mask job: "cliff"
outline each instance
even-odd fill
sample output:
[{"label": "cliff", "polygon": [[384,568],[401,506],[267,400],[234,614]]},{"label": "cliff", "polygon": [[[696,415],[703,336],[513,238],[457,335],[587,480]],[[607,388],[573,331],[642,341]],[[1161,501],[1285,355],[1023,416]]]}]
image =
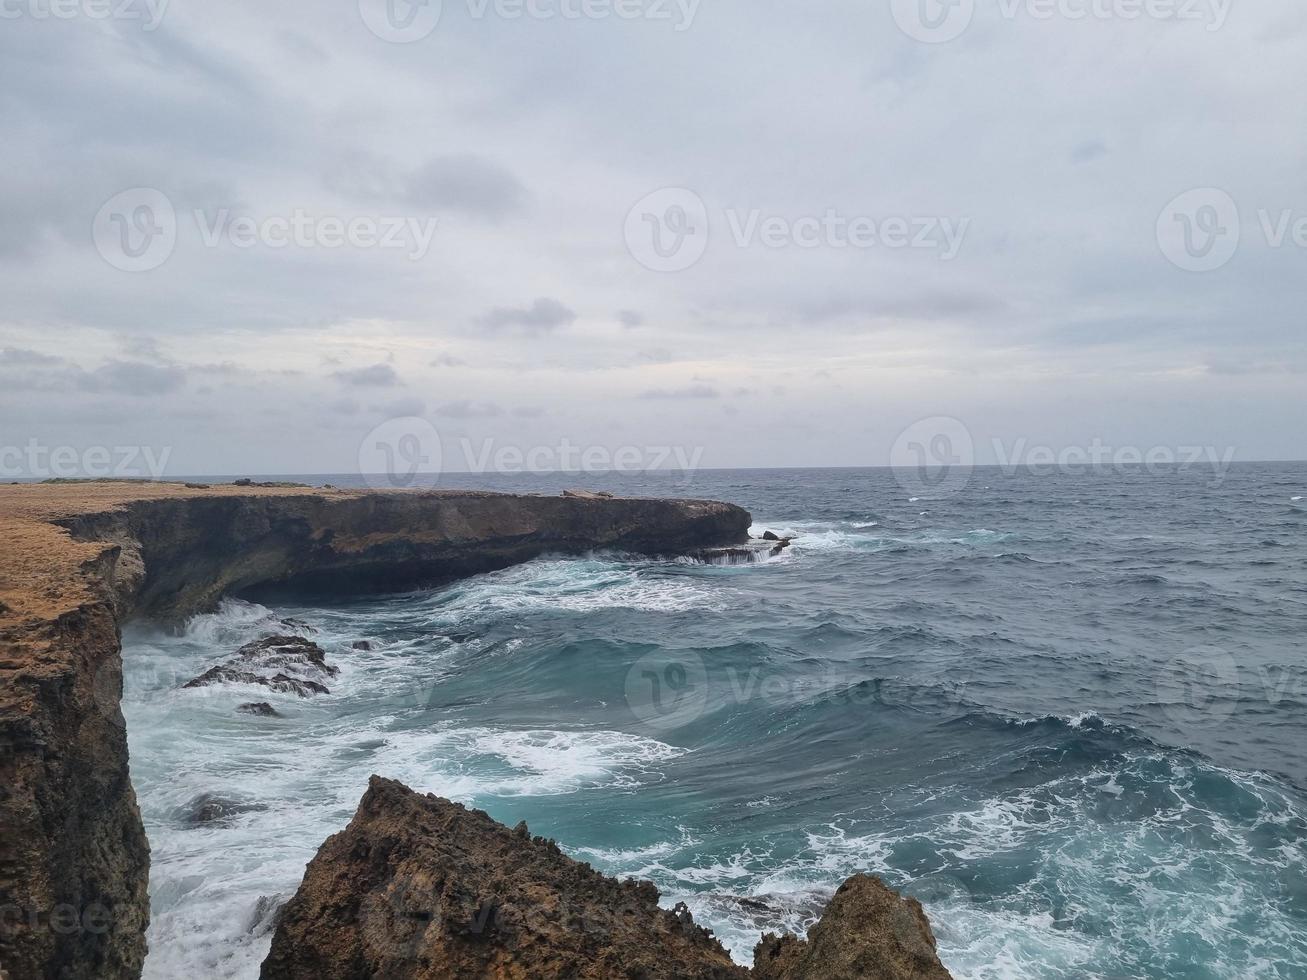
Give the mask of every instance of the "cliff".
[{"label": "cliff", "polygon": [[113,980],[138,976],[146,949],[148,848],[128,773],[127,741],[121,712],[122,674],[119,628],[133,614],[174,620],[211,607],[223,595],[271,589],[345,593],[408,588],[502,567],[550,552],[572,553],[601,548],[669,554],[745,540],[750,516],[738,507],[710,502],[427,492],[375,493],[304,488],[188,487],[166,484],[0,485],[0,800],[0,973],[9,979]]},{"label": "cliff", "polygon": [[696,925],[686,909],[660,909],[656,887],[647,882],[619,882],[565,856],[552,841],[530,835],[524,824],[512,831],[486,814],[375,776],[348,828],[328,839],[308,867],[299,891],[282,910],[261,980],[453,980],[458,977],[491,980],[791,980],[948,980],[935,954],[935,941],[918,902],[901,898],[874,878],[859,875],[842,886],[808,941],[767,936],[758,945],[754,972],[736,965],[709,932]]}]

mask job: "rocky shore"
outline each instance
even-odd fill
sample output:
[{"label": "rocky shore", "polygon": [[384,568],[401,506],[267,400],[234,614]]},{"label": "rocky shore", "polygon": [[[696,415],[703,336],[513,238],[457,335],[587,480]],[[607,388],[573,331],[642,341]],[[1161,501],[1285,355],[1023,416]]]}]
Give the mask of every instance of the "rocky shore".
[{"label": "rocky shore", "polygon": [[299,890],[279,914],[271,950],[262,967],[261,980],[451,980],[465,977],[492,980],[765,980],[946,980],[950,976],[936,957],[934,937],[920,905],[865,874],[853,877],[840,888],[807,940],[767,935],[758,943],[752,972],[734,963],[710,932],[696,924],[686,908],[662,909],[652,883],[614,880],[564,855],[553,841],[531,835],[525,823],[511,830],[483,813],[374,775],[350,825],[326,841],[308,867]]},{"label": "rocky shore", "polygon": [[[544,497],[444,492],[377,493],[277,486],[221,486],[109,483],[0,486],[0,785],[0,975],[9,980],[115,980],[139,976],[146,949],[148,847],[128,772],[127,740],[122,715],[121,624],[134,615],[174,621],[213,607],[222,596],[276,590],[323,594],[353,594],[429,585],[522,562],[546,553],[577,553],[604,548],[651,554],[680,554],[745,542],[750,516],[737,506],[703,501],[618,499],[591,495]],[[308,647],[281,636],[273,646],[242,652],[219,669],[249,672],[275,684],[322,685],[331,671]],[[256,701],[250,711],[273,710]]]}]

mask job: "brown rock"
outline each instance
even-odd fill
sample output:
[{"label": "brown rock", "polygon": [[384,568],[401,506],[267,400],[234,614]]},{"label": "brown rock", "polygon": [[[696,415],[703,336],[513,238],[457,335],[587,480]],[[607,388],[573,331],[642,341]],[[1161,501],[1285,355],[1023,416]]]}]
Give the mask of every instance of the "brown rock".
[{"label": "brown rock", "polygon": [[762,980],[949,980],[950,975],[938,959],[934,936],[921,904],[914,899],[903,897],[870,875],[855,875],[842,885],[805,941],[792,936],[765,935],[755,949],[754,976]]},{"label": "brown rock", "polygon": [[367,977],[407,980],[484,978],[523,980],[745,980],[749,972],[734,963],[708,931],[696,926],[683,906],[671,912],[658,907],[658,892],[649,882],[619,882],[565,856],[554,842],[497,824],[488,815],[374,776],[355,816],[344,831],[329,838],[308,867],[301,888],[284,908],[261,974],[263,980],[350,980]]}]

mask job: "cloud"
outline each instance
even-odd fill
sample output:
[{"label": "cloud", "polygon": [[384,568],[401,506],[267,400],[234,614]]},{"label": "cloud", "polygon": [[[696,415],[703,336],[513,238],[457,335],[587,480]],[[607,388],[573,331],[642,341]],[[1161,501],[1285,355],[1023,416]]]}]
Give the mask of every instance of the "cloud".
[{"label": "cloud", "polygon": [[544,417],[547,413],[543,407],[535,406],[519,406],[514,408],[512,413],[515,417],[527,419],[536,419]]},{"label": "cloud", "polygon": [[643,392],[640,397],[644,399],[714,399],[720,397],[718,390],[708,385],[702,384],[696,384],[687,387],[669,390],[665,389],[654,389]]},{"label": "cloud", "polygon": [[616,312],[617,321],[627,328],[636,328],[644,325],[645,319],[643,315],[637,311],[627,309],[623,309]]},{"label": "cloud", "polygon": [[388,364],[378,364],[367,367],[334,372],[333,376],[346,385],[357,387],[392,387],[401,384],[400,379],[394,368]]},{"label": "cloud", "polygon": [[1078,164],[1087,163],[1106,155],[1109,151],[1106,143],[1099,139],[1094,139],[1078,144],[1071,152],[1070,156],[1071,162]]},{"label": "cloud", "polygon": [[410,398],[402,398],[380,405],[373,405],[371,410],[393,418],[416,417],[422,416],[425,410],[425,403],[420,399],[408,397]]},{"label": "cloud", "polygon": [[62,358],[27,349],[15,348],[0,349],[0,366],[29,367],[51,367],[67,363]]},{"label": "cloud", "polygon": [[449,368],[466,366],[467,362],[455,356],[445,353],[441,353],[429,363],[433,367]]},{"label": "cloud", "polygon": [[406,178],[402,198],[413,206],[438,212],[451,211],[497,220],[523,210],[528,196],[525,188],[511,173],[488,160],[470,153],[434,157]]},{"label": "cloud", "polygon": [[178,390],[186,381],[186,371],[178,366],[163,366],[141,362],[119,361],[110,361],[84,376],[83,386],[87,391],[106,392],[136,396],[150,396],[166,394]]},{"label": "cloud", "polygon": [[496,308],[483,315],[478,322],[489,329],[498,330],[509,328],[516,328],[526,332],[550,331],[573,323],[577,318],[577,313],[553,298],[542,297],[535,300],[531,306],[526,308]]},{"label": "cloud", "polygon": [[460,400],[442,404],[433,409],[433,413],[437,416],[461,420],[498,417],[504,414],[503,409],[497,404],[486,402],[475,402],[467,400]]}]

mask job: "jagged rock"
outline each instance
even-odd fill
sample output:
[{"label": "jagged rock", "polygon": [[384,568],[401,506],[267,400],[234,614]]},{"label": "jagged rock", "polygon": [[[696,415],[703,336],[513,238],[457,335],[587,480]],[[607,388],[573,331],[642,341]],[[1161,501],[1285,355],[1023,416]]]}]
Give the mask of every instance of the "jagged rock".
[{"label": "jagged rock", "polygon": [[373,644],[369,641],[361,640],[359,641],[355,641],[352,645],[352,649],[362,651],[373,651]]},{"label": "jagged rock", "polygon": [[779,535],[769,529],[762,534],[762,539],[768,541],[777,541],[781,540]]},{"label": "jagged rock", "polygon": [[229,822],[232,817],[241,813],[262,811],[267,809],[264,804],[238,800],[210,793],[202,793],[172,812],[174,819],[183,826],[196,827],[211,824],[224,824]]},{"label": "jagged rock", "polygon": [[251,702],[239,705],[236,710],[241,713],[264,717],[282,717],[281,713],[266,702]]},{"label": "jagged rock", "polygon": [[410,980],[445,978],[530,978],[534,980],[744,980],[749,972],[734,963],[709,932],[696,925],[683,906],[671,912],[658,907],[658,892],[650,882],[619,882],[565,856],[554,842],[497,824],[488,815],[374,776],[353,820],[345,830],[328,839],[308,867],[302,885],[284,909],[261,973],[263,980],[342,980],[365,977]]},{"label": "jagged rock", "polygon": [[[949,980],[935,953],[934,938],[918,902],[902,898],[874,878],[859,874],[841,886],[807,941],[766,935],[758,944],[753,972],[734,963],[709,931],[697,925],[683,902],[670,911],[658,907],[659,891],[649,882],[613,880],[562,854],[555,842],[531,835],[524,821],[511,830],[483,813],[375,776],[347,829],[329,838],[309,865],[299,890],[284,908],[261,972],[261,980],[311,980],[488,978],[492,980],[790,980]],[[740,898],[768,914],[776,912],[764,903]]]},{"label": "jagged rock", "polygon": [[272,896],[260,896],[251,912],[246,929],[247,934],[256,937],[262,937],[276,928],[285,905],[284,897],[278,895]]},{"label": "jagged rock", "polygon": [[280,693],[292,693],[302,697],[331,693],[321,679],[337,676],[340,669],[325,662],[325,652],[311,641],[299,636],[278,635],[251,642],[240,648],[232,660],[211,668],[182,686],[188,689],[226,683],[240,683],[266,686]]},{"label": "jagged rock", "polygon": [[754,977],[762,980],[947,980],[951,977],[938,959],[934,936],[921,904],[914,899],[903,897],[870,875],[855,875],[841,886],[817,923],[809,931],[807,941],[791,936],[765,935],[755,949]]}]

